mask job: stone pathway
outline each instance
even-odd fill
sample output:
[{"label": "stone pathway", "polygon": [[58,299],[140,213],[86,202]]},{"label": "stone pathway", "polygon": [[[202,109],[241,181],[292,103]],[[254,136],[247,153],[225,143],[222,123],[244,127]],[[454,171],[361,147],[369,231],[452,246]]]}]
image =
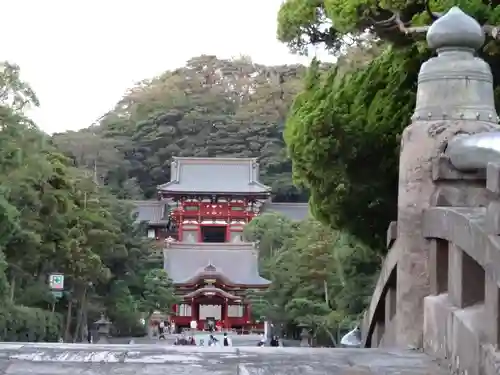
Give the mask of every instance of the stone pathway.
[{"label": "stone pathway", "polygon": [[0,374],[11,375],[68,375],[187,375],[296,375],[397,375],[443,375],[449,373],[428,357],[419,352],[369,349],[265,348],[250,347],[240,348],[217,348],[175,347],[159,345],[107,345],[65,344],[18,344],[0,343]]}]

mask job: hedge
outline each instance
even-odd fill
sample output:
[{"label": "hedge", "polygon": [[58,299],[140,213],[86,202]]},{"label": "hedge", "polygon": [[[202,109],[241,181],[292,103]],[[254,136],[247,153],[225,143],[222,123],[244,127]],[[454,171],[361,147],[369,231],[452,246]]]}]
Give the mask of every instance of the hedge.
[{"label": "hedge", "polygon": [[62,318],[61,314],[51,312],[46,310],[21,306],[9,305],[0,309],[0,341],[19,342],[57,342],[61,336]]}]

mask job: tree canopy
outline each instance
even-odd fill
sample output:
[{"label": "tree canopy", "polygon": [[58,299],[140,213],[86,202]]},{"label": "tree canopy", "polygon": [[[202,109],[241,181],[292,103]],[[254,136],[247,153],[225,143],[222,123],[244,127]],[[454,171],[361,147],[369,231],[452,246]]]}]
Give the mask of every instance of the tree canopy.
[{"label": "tree canopy", "polygon": [[[289,154],[293,162],[293,172],[295,180],[310,190],[312,211],[319,220],[333,228],[345,229],[370,246],[383,251],[386,229],[390,221],[396,219],[399,138],[402,130],[409,124],[414,107],[418,73],[421,65],[432,53],[420,43],[421,36],[404,35],[393,21],[382,25],[381,21],[395,14],[404,22],[411,21],[415,24],[430,24],[431,20],[424,1],[374,1],[370,0],[320,1],[287,0],[282,6],[278,16],[278,37],[295,51],[304,51],[308,45],[322,43],[340,57],[338,62],[327,74],[318,69],[318,63],[313,64],[308,73],[304,90],[295,99],[286,123],[285,137]],[[500,20],[500,7],[477,0],[457,2],[462,8],[483,23],[497,24]],[[481,54],[492,67],[495,80],[495,92],[498,93],[498,54],[494,53],[494,45],[488,42]],[[433,11],[448,10],[457,1],[431,1]],[[350,56],[366,55],[366,60],[356,58],[354,66],[345,70],[343,63],[353,61]]]},{"label": "tree canopy", "polygon": [[[38,105],[36,97],[28,85],[20,79],[19,67],[4,62],[0,69],[0,95],[0,184],[2,192],[0,202],[0,297],[2,304],[0,311],[0,334],[4,340],[57,340],[61,331],[60,326],[64,320],[64,335],[67,340],[78,339],[86,328],[88,321],[96,320],[100,313],[109,310],[112,314],[114,306],[129,306],[112,318],[133,321],[136,327],[145,308],[133,309],[134,304],[159,299],[163,301],[162,308],[169,309],[174,298],[166,275],[151,284],[148,263],[151,247],[133,220],[131,208],[109,193],[108,189],[96,183],[92,175],[74,167],[71,162],[54,147],[49,137],[42,132],[24,114],[24,109],[31,105]],[[49,290],[48,278],[51,273],[62,273],[65,277],[65,293],[58,302]]]},{"label": "tree canopy", "polygon": [[293,186],[291,175],[291,163],[286,154],[282,135],[286,115],[294,97],[301,89],[304,66],[265,66],[254,63],[247,57],[229,60],[205,55],[190,59],[185,66],[139,83],[128,91],[116,105],[114,109],[102,117],[98,125],[80,131],[57,134],[53,137],[53,142],[79,165],[91,169],[96,168],[101,179],[121,198],[150,198],[156,195],[156,186],[169,180],[172,156],[212,157],[217,156],[246,157],[259,157],[263,182],[271,185],[276,199],[283,201],[297,201],[307,199],[307,195]]},{"label": "tree canopy", "polygon": [[250,294],[254,302],[252,310],[256,319],[270,319],[285,331],[292,332],[300,325],[304,324],[311,328],[317,341],[330,346],[335,346],[340,332],[348,331],[357,322],[371,295],[371,290],[380,262],[379,258],[369,249],[351,236],[344,232],[334,231],[314,220],[295,223],[280,215],[269,213],[255,218],[245,229],[246,238],[259,242],[262,274],[272,281],[270,289],[263,293]]},{"label": "tree canopy", "polygon": [[396,12],[402,23],[407,24],[422,25],[431,23],[431,13],[437,13],[445,11],[454,6],[460,6],[463,11],[475,17],[481,24],[488,23],[495,25],[499,22],[500,12],[496,3],[477,0],[418,0],[414,1],[403,0],[287,0],[282,5],[278,14],[278,24],[277,33],[278,39],[287,44],[295,52],[306,53],[309,46],[314,45],[321,45],[336,54],[341,53],[347,44],[354,44],[364,38],[369,33],[399,46],[411,46],[414,40],[411,36],[407,36],[400,32],[394,22],[386,23]]}]

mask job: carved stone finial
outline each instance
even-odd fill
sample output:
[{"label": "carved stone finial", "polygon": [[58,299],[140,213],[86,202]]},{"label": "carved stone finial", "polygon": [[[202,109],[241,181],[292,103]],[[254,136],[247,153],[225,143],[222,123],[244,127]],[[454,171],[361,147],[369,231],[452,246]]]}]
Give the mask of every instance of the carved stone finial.
[{"label": "carved stone finial", "polygon": [[479,23],[473,18],[466,14],[459,7],[452,7],[447,13],[432,24],[427,33],[427,42],[430,48],[435,49],[439,49],[449,47],[467,48],[475,50],[479,49],[485,43],[485,37],[483,29]]},{"label": "carved stone finial", "polygon": [[[485,40],[485,35],[483,29],[478,22],[457,7],[453,7],[443,16],[434,22],[427,31],[427,40],[429,47],[437,51],[437,56],[430,59],[421,66],[418,81],[417,98],[415,111],[412,117],[413,121],[440,121],[444,124],[453,121],[468,121],[493,123],[496,116],[493,88],[493,79],[490,66],[484,61],[473,53],[482,46]],[[432,115],[426,118],[427,113]]]}]

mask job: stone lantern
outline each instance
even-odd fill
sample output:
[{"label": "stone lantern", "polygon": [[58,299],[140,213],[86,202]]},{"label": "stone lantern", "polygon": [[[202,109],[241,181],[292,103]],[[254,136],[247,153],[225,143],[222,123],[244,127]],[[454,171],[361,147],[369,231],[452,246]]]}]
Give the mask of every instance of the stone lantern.
[{"label": "stone lantern", "polygon": [[310,347],[310,340],[311,336],[307,326],[306,324],[301,324],[300,323],[299,328],[302,328],[300,335],[301,340],[300,345],[300,347]]},{"label": "stone lantern", "polygon": [[101,313],[101,315],[100,319],[94,322],[94,328],[98,336],[98,343],[107,343],[107,337],[109,336],[110,332],[111,325],[112,323],[105,317],[104,313]]}]

